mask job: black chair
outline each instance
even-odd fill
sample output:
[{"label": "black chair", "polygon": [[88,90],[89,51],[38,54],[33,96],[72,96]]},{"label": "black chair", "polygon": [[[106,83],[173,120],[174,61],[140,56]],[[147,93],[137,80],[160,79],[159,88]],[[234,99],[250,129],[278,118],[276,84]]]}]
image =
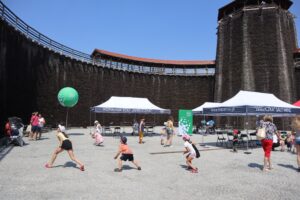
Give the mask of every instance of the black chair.
[{"label": "black chair", "polygon": [[216,132],[217,136],[217,140],[216,145],[217,147],[219,143],[221,145],[223,146],[225,144],[226,145],[225,141],[226,143],[226,137],[225,139],[224,134],[222,131],[218,131]]},{"label": "black chair", "polygon": [[258,146],[256,145],[260,142],[259,141],[256,136],[256,131],[254,132],[249,133],[249,146],[256,147]]},{"label": "black chair", "polygon": [[233,138],[234,140],[233,132],[227,132],[227,141],[226,146],[228,147],[232,147],[233,145]]},{"label": "black chair", "polygon": [[116,136],[120,136],[121,132],[121,128],[119,127],[115,127],[114,129],[113,136],[116,137]]},{"label": "black chair", "polygon": [[247,143],[248,141],[249,143],[249,139],[246,133],[242,133],[241,135],[240,133],[239,140],[239,146],[246,147]]},{"label": "black chair", "polygon": [[110,127],[104,127],[104,135],[111,135],[112,133],[112,131]]},{"label": "black chair", "polygon": [[148,126],[146,130],[147,132],[147,136],[152,136],[154,134],[153,129],[152,125],[151,127],[150,125],[149,128]]}]

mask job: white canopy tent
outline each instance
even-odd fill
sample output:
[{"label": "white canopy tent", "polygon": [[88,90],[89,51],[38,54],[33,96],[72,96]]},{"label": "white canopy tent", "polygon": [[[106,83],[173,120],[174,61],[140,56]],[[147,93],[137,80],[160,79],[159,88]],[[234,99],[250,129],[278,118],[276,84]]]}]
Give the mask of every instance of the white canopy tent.
[{"label": "white canopy tent", "polygon": [[235,96],[228,100],[218,105],[210,107],[203,108],[203,114],[211,116],[248,116],[263,115],[267,114],[277,116],[294,116],[300,113],[300,108],[296,106],[292,105],[281,100],[272,94],[268,93],[264,93],[247,91],[239,91]]},{"label": "white canopy tent", "polygon": [[91,107],[91,111],[97,113],[125,113],[146,114],[169,114],[171,113],[170,109],[164,109],[157,106],[153,104],[146,98],[126,97],[122,97],[112,96],[110,99],[103,103],[97,106]]},{"label": "white canopy tent", "polygon": [[203,109],[206,108],[215,107],[220,105],[222,103],[209,102],[205,102],[205,103],[198,107],[192,110],[193,114],[196,115],[203,115]]},{"label": "white canopy tent", "polygon": [[[209,108],[203,108],[203,114],[211,116],[247,116],[245,117],[252,116],[263,115],[267,114],[275,116],[287,116],[285,117],[294,116],[300,113],[300,108],[292,105],[281,100],[272,94],[268,93],[264,93],[247,91],[239,91],[235,96],[217,106]],[[246,133],[249,138],[248,127],[248,122],[246,122]],[[248,149],[248,139],[247,141],[247,151]],[[245,153],[249,154],[250,152],[246,151]]]}]

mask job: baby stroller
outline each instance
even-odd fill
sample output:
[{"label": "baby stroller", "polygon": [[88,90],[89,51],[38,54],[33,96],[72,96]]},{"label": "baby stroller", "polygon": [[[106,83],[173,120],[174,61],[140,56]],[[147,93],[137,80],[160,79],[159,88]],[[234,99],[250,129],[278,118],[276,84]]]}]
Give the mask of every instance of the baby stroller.
[{"label": "baby stroller", "polygon": [[12,117],[8,118],[8,119],[11,130],[10,141],[10,143],[18,145],[22,147],[24,145],[23,136],[23,130],[24,126],[21,119],[17,117]]}]

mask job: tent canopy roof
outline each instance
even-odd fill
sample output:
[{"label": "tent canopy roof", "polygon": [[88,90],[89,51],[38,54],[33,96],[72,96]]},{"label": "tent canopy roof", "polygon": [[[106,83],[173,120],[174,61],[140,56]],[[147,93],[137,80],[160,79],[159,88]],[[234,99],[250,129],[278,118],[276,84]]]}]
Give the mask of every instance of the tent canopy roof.
[{"label": "tent canopy roof", "polygon": [[203,113],[203,108],[215,107],[220,105],[222,103],[209,102],[205,102],[205,103],[198,107],[192,110],[194,115],[202,115]]},{"label": "tent canopy roof", "polygon": [[103,103],[97,106],[91,107],[91,111],[98,113],[129,113],[148,114],[170,114],[170,110],[168,109],[163,109],[151,103],[147,98],[127,97],[122,97],[112,96],[110,99]]},{"label": "tent canopy roof", "polygon": [[280,116],[289,116],[293,115],[300,114],[300,108],[292,105],[281,100],[272,94],[268,93],[255,92],[247,91],[239,91],[235,96],[228,100],[217,106],[214,106],[210,108],[204,108],[204,114],[213,115],[261,115],[268,114]]}]

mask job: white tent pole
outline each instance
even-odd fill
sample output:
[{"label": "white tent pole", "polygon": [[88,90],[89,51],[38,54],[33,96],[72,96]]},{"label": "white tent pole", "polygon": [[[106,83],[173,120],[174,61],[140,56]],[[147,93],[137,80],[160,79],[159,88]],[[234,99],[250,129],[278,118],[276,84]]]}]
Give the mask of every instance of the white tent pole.
[{"label": "white tent pole", "polygon": [[243,153],[247,154],[251,154],[252,153],[248,151],[249,147],[249,140],[248,125],[249,121],[248,116],[248,108],[246,105],[246,130],[247,140],[247,144],[246,151]]}]

